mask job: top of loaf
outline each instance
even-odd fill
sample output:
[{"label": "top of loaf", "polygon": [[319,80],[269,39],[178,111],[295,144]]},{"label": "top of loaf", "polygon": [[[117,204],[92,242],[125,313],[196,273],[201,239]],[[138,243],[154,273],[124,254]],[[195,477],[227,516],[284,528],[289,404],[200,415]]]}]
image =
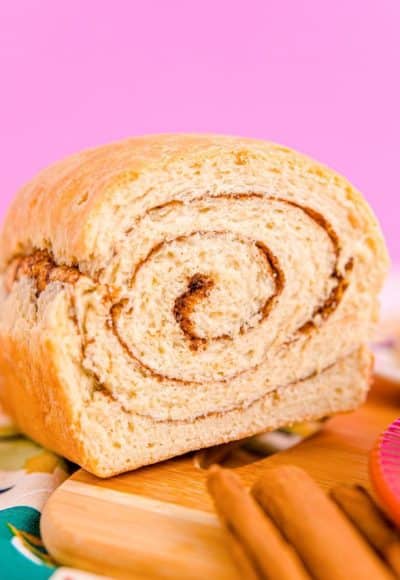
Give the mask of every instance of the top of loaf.
[{"label": "top of loaf", "polygon": [[132,138],[80,152],[54,164],[42,171],[19,191],[12,203],[6,216],[1,235],[0,263],[2,268],[17,256],[26,255],[36,250],[47,250],[58,264],[75,265],[83,272],[97,269],[110,258],[116,246],[115,232],[132,226],[136,214],[172,199],[186,200],[207,193],[237,193],[253,191],[272,195],[283,192],[294,199],[306,199],[311,195],[310,206],[330,200],[353,211],[355,223],[360,230],[369,231],[374,239],[377,257],[386,262],[386,251],[378,225],[366,202],[347,180],[319,163],[286,147],[255,139],[209,135],[164,134]]}]

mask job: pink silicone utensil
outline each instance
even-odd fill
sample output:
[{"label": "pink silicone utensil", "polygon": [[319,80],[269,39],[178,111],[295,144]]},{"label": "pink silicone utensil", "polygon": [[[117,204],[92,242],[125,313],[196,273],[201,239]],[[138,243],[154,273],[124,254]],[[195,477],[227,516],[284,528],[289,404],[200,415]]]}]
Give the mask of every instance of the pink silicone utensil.
[{"label": "pink silicone utensil", "polygon": [[397,418],[386,430],[379,438],[375,447],[371,452],[369,468],[372,482],[377,495],[381,501],[391,519],[400,527],[400,418]]}]

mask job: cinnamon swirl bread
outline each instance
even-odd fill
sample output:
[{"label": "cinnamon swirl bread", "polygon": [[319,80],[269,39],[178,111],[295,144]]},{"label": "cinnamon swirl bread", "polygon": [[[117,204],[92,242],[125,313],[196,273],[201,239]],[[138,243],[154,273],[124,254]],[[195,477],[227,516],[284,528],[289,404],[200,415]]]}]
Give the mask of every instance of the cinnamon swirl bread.
[{"label": "cinnamon swirl bread", "polygon": [[3,400],[22,431],[42,444],[62,454],[99,476],[108,476],[206,446],[214,445],[292,423],[352,409],[364,401],[371,372],[371,357],[366,344],[377,315],[377,297],[387,266],[386,250],[377,222],[361,195],[341,176],[292,150],[261,141],[213,136],[162,135],[132,139],[79,153],[43,171],[19,192],[6,217],[1,239],[0,368]]}]

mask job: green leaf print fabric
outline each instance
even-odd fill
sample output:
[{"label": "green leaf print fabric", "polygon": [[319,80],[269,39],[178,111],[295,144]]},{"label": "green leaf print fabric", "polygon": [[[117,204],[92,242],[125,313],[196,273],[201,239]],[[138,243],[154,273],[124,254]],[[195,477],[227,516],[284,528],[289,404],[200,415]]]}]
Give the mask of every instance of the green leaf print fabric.
[{"label": "green leaf print fabric", "polygon": [[42,507],[53,490],[68,477],[69,471],[66,463],[63,459],[39,446],[28,439],[18,434],[11,421],[0,407],[0,580],[44,580],[50,578],[54,580],[86,580],[100,577],[80,571],[58,566],[47,552],[40,538],[40,516]]}]

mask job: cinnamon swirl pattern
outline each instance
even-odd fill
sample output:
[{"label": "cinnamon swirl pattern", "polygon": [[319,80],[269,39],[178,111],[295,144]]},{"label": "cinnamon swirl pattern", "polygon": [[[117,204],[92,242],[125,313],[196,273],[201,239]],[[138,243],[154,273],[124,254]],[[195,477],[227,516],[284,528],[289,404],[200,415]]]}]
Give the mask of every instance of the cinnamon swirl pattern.
[{"label": "cinnamon swirl pattern", "polygon": [[[19,195],[2,234],[9,252],[4,255],[2,344],[7,352],[23,351],[25,367],[13,375],[14,390],[4,390],[20,426],[34,437],[100,475],[108,475],[194,449],[290,423],[354,407],[365,397],[371,360],[363,345],[376,312],[376,297],[385,271],[386,253],[375,220],[359,194],[337,175],[286,149],[258,142],[216,137],[161,137],[134,140],[88,152],[48,170]],[[28,202],[31,213],[44,212],[45,203],[54,203],[52,215],[60,218],[58,223],[38,225],[16,238],[8,225],[15,212],[24,217]],[[45,434],[18,407],[23,400],[31,405],[38,424],[51,425]],[[10,376],[10,358],[3,355],[3,366]]]}]

